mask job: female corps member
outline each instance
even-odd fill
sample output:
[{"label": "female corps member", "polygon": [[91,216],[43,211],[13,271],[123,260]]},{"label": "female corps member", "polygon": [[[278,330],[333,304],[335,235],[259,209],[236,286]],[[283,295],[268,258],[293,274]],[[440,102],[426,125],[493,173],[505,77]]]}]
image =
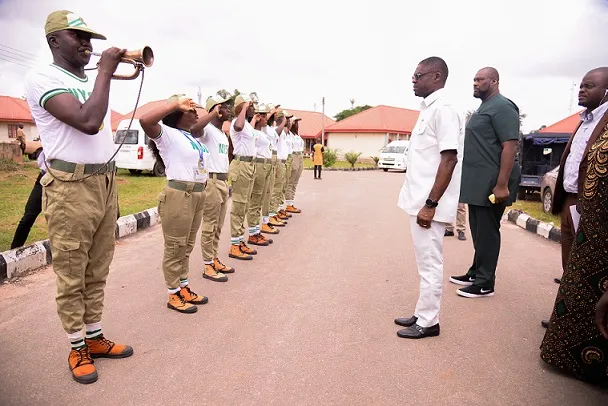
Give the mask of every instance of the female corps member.
[{"label": "female corps member", "polygon": [[[323,163],[323,159],[324,147],[320,139],[318,139],[316,144],[313,147],[313,155],[314,175],[314,179],[318,179],[321,180],[321,174]],[[316,175],[318,170],[318,176]]]},{"label": "female corps member", "polygon": [[251,98],[240,93],[235,100],[235,113],[236,117],[232,122],[230,128],[230,137],[232,141],[234,157],[229,166],[229,182],[232,187],[232,204],[230,216],[231,232],[231,245],[229,257],[244,260],[252,260],[257,251],[250,248],[244,243],[244,222],[254,182],[254,178],[256,169],[254,160],[257,152],[256,147],[256,135],[253,127],[248,121],[253,119],[255,112]]},{"label": "female corps member", "polygon": [[254,131],[256,135],[256,156],[255,160],[256,170],[247,217],[249,228],[249,237],[248,242],[253,245],[266,246],[274,242],[261,234],[261,224],[260,226],[262,203],[266,197],[267,187],[271,177],[272,162],[272,154],[270,146],[271,142],[267,134],[261,128],[267,125],[267,114],[266,105],[260,104],[255,107],[255,115],[251,123],[254,127]]},{"label": "female corps member", "polygon": [[286,163],[288,156],[287,134],[285,128],[289,127],[290,123],[286,116],[287,111],[280,111],[276,113],[278,127],[274,130],[278,133],[277,144],[277,164],[276,177],[273,189],[269,212],[270,219],[268,223],[274,227],[284,227],[286,223],[283,217],[280,212],[284,197],[284,191],[286,179]]},{"label": "female corps member", "polygon": [[[277,110],[280,105],[274,106],[270,104],[266,106],[269,111],[266,126],[262,127],[262,129],[270,139],[270,147],[272,154],[271,165],[271,174],[269,182],[267,183],[262,206],[262,223],[261,232],[269,234],[278,234],[279,230],[274,226],[276,225],[281,226],[270,218],[270,207],[277,175],[278,153],[277,145],[278,143],[278,132],[282,132],[285,124],[285,119],[278,127],[274,127]],[[274,212],[272,216],[277,215]]]},{"label": "female corps member", "polygon": [[157,160],[164,163],[168,184],[159,196],[158,211],[161,219],[164,241],[163,271],[169,294],[168,308],[184,313],[193,313],[197,311],[196,305],[208,303],[207,297],[197,295],[188,287],[189,260],[202,219],[205,184],[207,180],[206,163],[203,156],[209,150],[191,135],[190,130],[197,123],[198,117],[194,103],[191,99],[180,96],[172,96],[165,104],[143,115],[139,120],[142,129],[153,142],[149,146]]},{"label": "female corps member", "polygon": [[201,142],[209,149],[209,154],[205,156],[208,173],[208,177],[203,204],[203,221],[201,229],[201,246],[205,267],[203,277],[212,281],[223,282],[228,280],[226,273],[234,273],[234,269],[221,263],[218,257],[218,248],[220,237],[226,214],[229,196],[228,177],[229,161],[228,157],[229,145],[228,138],[222,130],[223,123],[229,119],[230,111],[226,99],[216,96],[208,97],[205,108],[209,113],[204,117],[191,129],[194,136],[201,135]]},{"label": "female corps member", "polygon": [[284,209],[288,213],[301,213],[301,210],[294,206],[294,200],[296,191],[303,169],[303,162],[304,140],[299,135],[299,124],[300,118],[293,117],[290,131],[291,133],[292,159],[291,174],[288,174],[288,180],[286,188],[286,199],[285,203],[287,207]]}]

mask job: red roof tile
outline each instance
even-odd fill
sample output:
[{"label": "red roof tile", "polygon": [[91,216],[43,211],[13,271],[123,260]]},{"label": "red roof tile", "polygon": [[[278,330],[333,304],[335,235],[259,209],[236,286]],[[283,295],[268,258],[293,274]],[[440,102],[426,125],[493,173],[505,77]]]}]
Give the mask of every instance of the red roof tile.
[{"label": "red roof tile", "polygon": [[13,122],[34,123],[33,119],[31,115],[27,101],[21,99],[8,96],[0,96],[0,121],[7,122]]},{"label": "red roof tile", "polygon": [[[321,133],[323,113],[319,112],[304,111],[285,108],[283,109],[301,119],[299,126],[299,135],[303,138],[316,138]],[[328,127],[336,123],[335,121],[327,116],[325,116],[325,123],[326,132]]]},{"label": "red roof tile", "polygon": [[391,106],[379,105],[356,114],[338,122],[324,129],[326,133],[348,133],[352,132],[365,133],[385,133],[410,134],[414,127],[418,117],[419,111],[400,108]]},{"label": "red roof tile", "polygon": [[580,121],[580,111],[543,129],[538,132],[540,133],[573,133]]}]

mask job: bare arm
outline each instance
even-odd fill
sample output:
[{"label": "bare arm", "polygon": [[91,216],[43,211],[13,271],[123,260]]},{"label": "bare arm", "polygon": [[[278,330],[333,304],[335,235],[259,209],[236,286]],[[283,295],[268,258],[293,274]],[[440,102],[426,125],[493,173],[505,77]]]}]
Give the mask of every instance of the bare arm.
[{"label": "bare arm", "polygon": [[514,140],[510,140],[503,143],[503,147],[501,155],[500,170],[496,186],[501,187],[507,187],[509,180],[514,164],[514,160],[517,150],[518,145],[518,141]]},{"label": "bare arm", "polygon": [[195,107],[195,103],[189,98],[181,98],[179,99],[170,101],[154,110],[143,115],[139,120],[141,127],[149,138],[155,139],[159,137],[161,133],[161,127],[159,123],[165,116],[177,110],[186,111],[192,111]]},{"label": "bare arm", "polygon": [[47,101],[44,107],[49,113],[61,121],[88,135],[93,135],[98,133],[108,110],[111,78],[125,50],[121,50],[117,48],[111,48],[103,52],[100,62],[98,74],[95,82],[94,89],[90,96],[85,103],[81,103],[78,99],[71,94],[67,93],[63,93],[53,97]]},{"label": "bare arm", "polygon": [[234,127],[235,131],[239,132],[243,130],[244,129],[247,111],[250,104],[250,102],[246,102],[243,107],[241,111],[234,124]]},{"label": "bare arm", "polygon": [[452,178],[453,172],[458,161],[457,155],[457,151],[452,150],[441,151],[441,159],[433,186],[429,195],[429,198],[435,201],[439,201],[450,183]]},{"label": "bare arm", "polygon": [[200,136],[203,129],[216,117],[220,117],[219,109],[220,111],[220,105],[216,105],[214,109],[210,112],[204,116],[200,118],[197,122],[191,129],[191,133],[194,135]]}]

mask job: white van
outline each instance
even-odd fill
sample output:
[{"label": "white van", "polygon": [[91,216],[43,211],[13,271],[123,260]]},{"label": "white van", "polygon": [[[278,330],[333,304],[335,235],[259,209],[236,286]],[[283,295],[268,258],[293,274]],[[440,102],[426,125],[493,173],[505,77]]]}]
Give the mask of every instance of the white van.
[{"label": "white van", "polygon": [[410,141],[404,140],[399,140],[388,143],[380,152],[380,158],[378,163],[378,167],[383,169],[386,173],[390,169],[407,170],[407,157]]},{"label": "white van", "polygon": [[134,119],[130,129],[128,130],[130,119],[125,119],[120,122],[116,132],[114,140],[116,149],[119,147],[124,137],[126,137],[123,145],[115,158],[117,168],[127,169],[133,174],[140,174],[143,170],[150,171],[156,176],[165,176],[165,168],[161,163],[157,163],[153,155],[148,146],[151,141],[145,134],[139,123],[139,119]]}]

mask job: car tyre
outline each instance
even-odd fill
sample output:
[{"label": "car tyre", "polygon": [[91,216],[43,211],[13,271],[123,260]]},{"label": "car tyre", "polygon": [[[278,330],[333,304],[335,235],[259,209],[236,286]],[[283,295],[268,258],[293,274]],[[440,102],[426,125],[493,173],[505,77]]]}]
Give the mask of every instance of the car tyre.
[{"label": "car tyre", "polygon": [[550,213],[551,211],[552,204],[553,200],[553,194],[551,190],[552,189],[547,188],[543,193],[542,198],[542,203],[543,211],[546,213]]},{"label": "car tyre", "polygon": [[384,173],[385,172],[388,172],[388,168],[383,168]]},{"label": "car tyre", "polygon": [[142,173],[142,170],[130,169],[129,168],[129,172],[133,175],[138,175]]},{"label": "car tyre", "polygon": [[165,176],[165,166],[161,163],[157,161],[157,163],[156,161],[153,168],[153,172],[154,176],[158,177],[162,177]]}]

